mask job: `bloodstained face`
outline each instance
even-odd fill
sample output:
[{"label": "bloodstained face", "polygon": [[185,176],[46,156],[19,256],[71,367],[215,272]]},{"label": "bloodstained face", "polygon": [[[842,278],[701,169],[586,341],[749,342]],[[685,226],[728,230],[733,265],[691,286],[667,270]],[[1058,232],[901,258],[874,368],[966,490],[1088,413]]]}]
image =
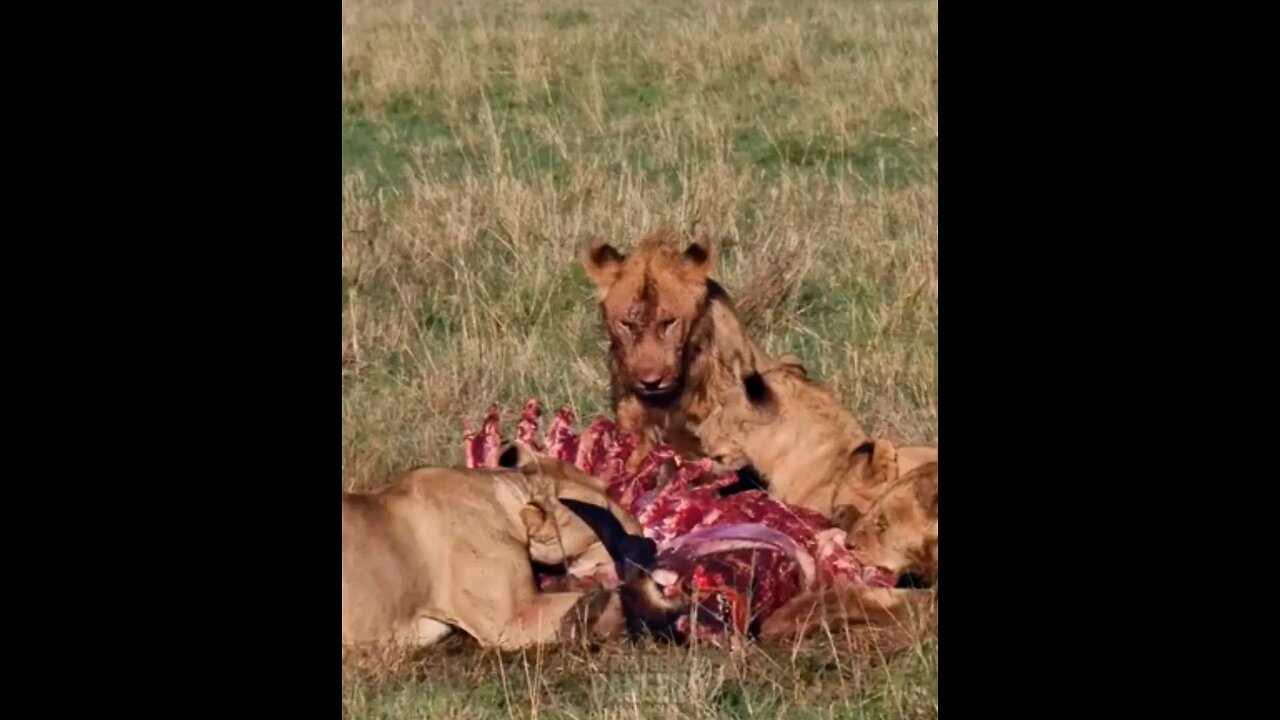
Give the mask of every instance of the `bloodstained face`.
[{"label": "bloodstained face", "polygon": [[669,233],[658,233],[644,239],[632,255],[623,255],[611,246],[598,240],[591,242],[584,264],[598,290],[619,381],[647,406],[668,407],[681,395],[686,371],[686,347],[691,331],[705,310],[708,292],[707,280],[713,261],[707,245],[701,242],[692,243],[682,251],[676,248]]}]

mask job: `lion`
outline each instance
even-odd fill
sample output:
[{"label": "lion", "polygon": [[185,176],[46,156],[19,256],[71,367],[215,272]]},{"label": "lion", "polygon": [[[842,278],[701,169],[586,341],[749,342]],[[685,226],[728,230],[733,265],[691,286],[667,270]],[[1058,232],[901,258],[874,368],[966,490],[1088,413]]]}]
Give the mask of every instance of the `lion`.
[{"label": "lion", "polygon": [[[851,548],[861,541],[861,559],[896,573],[924,571],[936,575],[937,517],[937,448],[922,446],[897,447],[889,440],[869,438],[831,391],[809,377],[797,359],[786,356],[750,372],[737,367],[740,383],[695,430],[711,458],[728,469],[750,466],[766,480],[768,492],[782,502],[811,509],[848,531]],[[931,555],[934,559],[931,571],[925,558]]]},{"label": "lion", "polygon": [[[830,390],[809,377],[799,360],[788,356],[760,364],[755,370],[737,364],[732,375],[738,380],[721,393],[721,403],[694,429],[708,457],[729,470],[750,466],[767,481],[769,492],[783,502],[808,508],[830,518],[837,506],[858,502],[864,508],[871,498],[858,495],[874,476],[889,472],[888,465],[901,462],[890,444],[868,438],[855,416],[843,406]],[[919,457],[919,449],[904,449],[909,462]]]},{"label": "lion", "polygon": [[730,374],[734,363],[752,369],[762,353],[744,330],[726,290],[710,276],[716,262],[709,242],[704,238],[679,249],[674,232],[662,230],[646,236],[630,254],[624,254],[597,237],[590,240],[583,264],[596,288],[610,344],[611,393],[619,431],[640,437],[627,466],[633,471],[655,445],[665,442],[688,456],[702,455],[702,446],[690,427],[702,421],[719,402],[718,395],[733,379]]},{"label": "lion", "polygon": [[880,567],[922,586],[936,586],[938,575],[938,462],[931,460],[876,487],[878,495],[865,512],[849,505],[837,512],[840,525],[848,530],[846,544],[861,563]]},{"label": "lion", "polygon": [[[749,465],[767,481],[768,493],[781,501],[817,512],[847,530],[877,503],[882,507],[880,518],[898,521],[902,532],[921,534],[927,526],[928,506],[932,501],[934,546],[937,532],[937,447],[916,446],[898,447],[884,438],[870,438],[830,390],[814,380],[794,357],[783,357],[750,372],[735,367],[740,383],[723,397],[723,402],[695,430],[711,458],[724,468],[737,469]],[[899,489],[889,498],[882,497],[888,488],[899,488],[904,479],[920,477],[919,509],[908,510],[906,489]],[[932,465],[932,487],[927,483]],[[886,541],[888,548],[897,541]]]},{"label": "lion", "polygon": [[[896,589],[850,585],[831,588],[798,596],[770,616],[762,625],[761,638],[782,639],[805,635],[824,625],[863,626],[894,630],[910,630],[908,620],[930,610],[936,619],[938,592],[938,462],[934,459],[922,463],[905,474],[883,478],[876,486],[878,494],[865,511],[860,513],[852,506],[843,506],[837,510],[838,524],[848,525],[847,543],[860,563],[886,569],[899,578]],[[909,633],[898,633],[896,639],[910,639]]]},{"label": "lion", "polygon": [[518,442],[503,450],[498,471],[433,467],[410,471],[391,484],[370,492],[342,494],[342,645],[393,643],[426,648],[459,628],[489,648],[514,649],[590,635],[608,637],[619,632],[623,622],[621,602],[607,594],[570,592],[541,593],[536,585],[532,563],[575,563],[570,572],[581,572],[584,565],[611,562],[606,548],[590,527],[560,501],[566,499],[607,510],[629,534],[641,535],[639,523],[606,496],[604,482],[556,459],[538,455]]}]

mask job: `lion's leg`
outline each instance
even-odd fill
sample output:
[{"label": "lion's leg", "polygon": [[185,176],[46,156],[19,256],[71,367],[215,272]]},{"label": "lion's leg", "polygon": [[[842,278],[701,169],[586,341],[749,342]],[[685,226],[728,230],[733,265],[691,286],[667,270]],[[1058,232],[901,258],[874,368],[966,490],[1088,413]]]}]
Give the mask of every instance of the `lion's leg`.
[{"label": "lion's leg", "polygon": [[457,595],[454,601],[456,625],[485,646],[506,649],[517,649],[536,644],[554,641],[558,638],[562,619],[573,607],[583,595],[578,592],[540,593],[530,587],[528,591],[517,591],[513,597],[497,587],[473,588]]},{"label": "lion's leg", "polygon": [[903,627],[913,612],[921,610],[929,601],[929,591],[907,590],[861,586],[842,586],[822,591],[798,596],[770,615],[761,627],[761,636],[767,638],[802,636],[824,626],[836,627],[848,625],[859,625],[884,628]]},{"label": "lion's leg", "polygon": [[493,643],[504,649],[519,649],[533,645],[556,642],[562,639],[566,618],[572,617],[575,607],[584,595],[577,592],[538,593],[516,610],[514,617],[499,629]]},{"label": "lion's leg", "polygon": [[582,594],[580,598],[561,619],[560,641],[568,641],[588,638],[599,640],[617,637],[625,631],[625,620],[621,594],[616,590],[599,587]]},{"label": "lion's leg", "polygon": [[[492,554],[485,562],[467,567],[455,578],[449,596],[450,622],[474,637],[483,645],[505,649],[517,649],[581,635],[579,628],[584,627],[591,631],[605,608],[600,592],[539,592],[527,555],[522,548],[512,547],[509,552]],[[507,568],[506,572],[496,573],[495,568]]]},{"label": "lion's leg", "polygon": [[619,436],[630,435],[637,435],[637,443],[625,466],[626,472],[635,472],[654,446],[650,436],[648,412],[636,398],[628,395],[618,400],[615,406],[615,415],[617,419],[617,429]]},{"label": "lion's leg", "polygon": [[453,627],[446,623],[427,616],[419,616],[403,623],[396,631],[396,641],[416,648],[424,648],[433,645],[446,637],[453,632]]},{"label": "lion's leg", "polygon": [[468,630],[484,644],[507,650],[521,649],[535,645],[561,642],[588,636],[599,638],[616,634],[623,627],[622,608],[616,592],[598,590],[587,593],[569,592],[536,594],[514,609],[512,617],[498,624],[490,624],[494,632],[482,634],[475,630]]}]

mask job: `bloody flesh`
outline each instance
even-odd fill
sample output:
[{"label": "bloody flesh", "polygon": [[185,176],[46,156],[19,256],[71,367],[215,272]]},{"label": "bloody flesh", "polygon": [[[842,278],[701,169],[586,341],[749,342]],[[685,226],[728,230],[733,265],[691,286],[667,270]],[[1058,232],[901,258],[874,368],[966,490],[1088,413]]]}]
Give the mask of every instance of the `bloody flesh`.
[{"label": "bloody flesh", "polygon": [[[685,459],[668,446],[655,447],[632,474],[624,467],[637,442],[634,437],[620,436],[612,420],[599,416],[581,433],[573,432],[574,414],[566,408],[557,411],[542,439],[537,436],[543,410],[533,398],[524,405],[515,438],[540,452],[574,464],[578,469],[607,480],[609,496],[634,515],[659,548],[657,567],[673,572],[680,580],[669,591],[684,593],[698,601],[698,635],[716,635],[732,628],[742,632],[800,593],[840,584],[893,585],[894,577],[875,568],[862,567],[844,545],[845,533],[816,512],[780,502],[757,489],[721,497],[719,490],[738,481],[736,472],[715,472],[709,459]],[[470,468],[496,468],[501,441],[499,408],[493,406],[478,431],[464,423],[466,463]],[[585,589],[597,579],[539,576],[543,589]]]}]

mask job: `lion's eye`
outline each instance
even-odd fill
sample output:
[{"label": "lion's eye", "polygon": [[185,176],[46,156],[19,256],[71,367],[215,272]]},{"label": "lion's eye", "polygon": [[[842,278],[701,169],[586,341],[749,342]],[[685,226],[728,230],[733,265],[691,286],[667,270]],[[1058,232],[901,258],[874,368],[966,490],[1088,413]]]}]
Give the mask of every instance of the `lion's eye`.
[{"label": "lion's eye", "polygon": [[674,318],[670,319],[664,320],[659,323],[659,329],[661,333],[665,333],[675,324],[676,320]]}]

